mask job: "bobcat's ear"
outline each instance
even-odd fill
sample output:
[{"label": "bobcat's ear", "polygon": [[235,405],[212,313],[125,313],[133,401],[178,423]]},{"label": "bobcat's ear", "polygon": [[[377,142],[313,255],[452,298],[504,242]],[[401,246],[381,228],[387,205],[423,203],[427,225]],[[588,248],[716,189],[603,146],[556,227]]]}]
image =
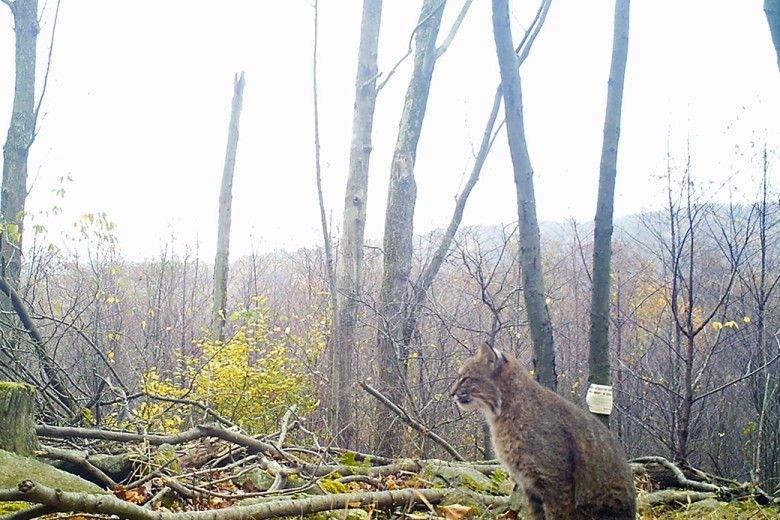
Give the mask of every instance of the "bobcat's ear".
[{"label": "bobcat's ear", "polygon": [[486,360],[491,363],[497,363],[499,366],[506,362],[506,358],[503,353],[486,343],[480,344],[479,354],[478,352],[479,357]]}]

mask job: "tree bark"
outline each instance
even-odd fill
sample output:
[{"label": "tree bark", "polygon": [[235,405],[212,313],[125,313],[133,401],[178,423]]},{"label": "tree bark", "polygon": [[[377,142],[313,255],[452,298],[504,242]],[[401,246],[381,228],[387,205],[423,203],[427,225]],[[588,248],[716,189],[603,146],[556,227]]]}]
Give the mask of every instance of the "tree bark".
[{"label": "tree bark", "polygon": [[542,385],[554,390],[557,386],[554,345],[543,277],[540,247],[540,236],[536,210],[532,167],[525,137],[523,115],[521,83],[511,33],[508,0],[493,0],[493,29],[501,77],[509,145],[513,165],[518,204],[520,259],[524,298],[534,350],[534,372],[537,379]]},{"label": "tree bark", "polygon": [[236,158],[239,135],[239,123],[243,97],[244,79],[244,73],[242,72],[234,77],[234,89],[229,127],[226,153],[219,199],[218,230],[217,235],[217,248],[215,261],[213,314],[213,326],[216,337],[220,340],[224,339],[224,326],[226,317],[228,273],[229,267],[229,246],[231,222],[232,200],[232,189]]},{"label": "tree bark", "polygon": [[39,445],[35,429],[34,417],[36,408],[35,397],[35,389],[31,386],[26,384],[7,382],[0,382],[0,449],[13,452],[25,456],[31,456]]},{"label": "tree bark", "polygon": [[[384,233],[384,266],[380,297],[377,349],[378,377],[381,391],[396,403],[404,403],[405,362],[406,354],[403,343],[407,296],[413,249],[413,219],[416,200],[416,185],[414,174],[417,147],[425,114],[436,57],[436,41],[446,0],[424,0],[415,36],[415,49],[413,73],[407,90],[395,149],[391,165]],[[391,432],[386,428],[394,422],[393,413],[381,407],[377,415],[376,443],[379,454],[390,456],[396,455],[400,451],[401,438],[396,431]]]},{"label": "tree bark", "polygon": [[764,5],[765,14],[767,19],[774,48],[776,52],[778,68],[780,68],[780,0],[765,0]]},{"label": "tree bark", "polygon": [[377,55],[382,6],[382,0],[364,0],[363,6],[360,43],[359,47],[348,177],[345,195],[337,286],[334,335],[331,352],[332,400],[331,408],[334,418],[333,432],[342,431],[338,442],[345,446],[352,446],[355,435],[354,403],[355,331],[363,265],[363,252],[367,202],[369,164],[372,147],[372,133],[374,112],[377,95],[376,81],[378,72]]},{"label": "tree bark", "polygon": [[[624,80],[627,58],[629,30],[629,14],[630,0],[616,0],[615,7],[612,57],[608,85],[606,112],[604,126],[594,232],[593,273],[590,319],[589,356],[589,383],[611,386],[612,382],[609,350],[609,327],[611,275],[611,268],[614,197]],[[598,418],[608,425],[609,421],[609,414],[596,414]]]},{"label": "tree bark", "polygon": [[11,121],[3,151],[2,193],[0,197],[0,214],[3,226],[0,236],[0,273],[14,289],[18,288],[21,269],[21,260],[22,230],[27,190],[28,154],[34,138],[35,126],[35,82],[37,37],[39,30],[37,17],[38,11],[37,0],[17,0],[9,4],[13,15],[15,38],[15,86]]}]

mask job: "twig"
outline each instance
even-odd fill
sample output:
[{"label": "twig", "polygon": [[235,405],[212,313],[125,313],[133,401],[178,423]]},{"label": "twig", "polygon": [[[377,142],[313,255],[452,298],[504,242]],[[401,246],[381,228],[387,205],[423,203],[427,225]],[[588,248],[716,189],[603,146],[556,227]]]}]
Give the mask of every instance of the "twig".
[{"label": "twig", "polygon": [[[50,70],[56,31],[61,0],[57,0],[52,28],[50,44],[47,61],[47,64],[40,95],[34,111],[33,121],[33,125],[36,126],[38,121],[39,112],[42,104],[48,83],[49,74]],[[33,143],[37,134],[35,130],[28,146],[28,150]]]},{"label": "twig", "polygon": [[163,486],[150,500],[143,504],[143,507],[149,509],[156,503],[163,499],[167,493],[171,491],[171,488],[167,486]]},{"label": "twig", "polygon": [[282,447],[288,431],[288,424],[291,417],[295,412],[297,408],[297,404],[292,404],[285,413],[282,418],[281,424],[281,428],[278,439],[277,444]]},{"label": "twig", "polygon": [[[384,80],[377,85],[376,90],[378,92],[385,86],[400,65],[412,54],[414,37],[421,26],[425,24],[436,12],[444,6],[446,0],[442,0],[439,4],[428,13],[424,18],[419,21],[412,31],[408,44],[407,51],[395,64],[390,70],[385,77]],[[366,84],[378,78],[381,74],[381,71],[376,78],[371,78]]]},{"label": "twig", "polygon": [[450,444],[426,426],[413,419],[403,410],[380,392],[364,382],[360,382],[361,387],[367,392],[379,400],[383,404],[396,414],[399,418],[441,446],[458,461],[465,461],[464,457]]},{"label": "twig", "polygon": [[703,393],[695,397],[692,402],[694,403],[707,397],[748,378],[766,368],[780,358],[780,352],[775,357],[750,372],[725,383],[713,389]]}]

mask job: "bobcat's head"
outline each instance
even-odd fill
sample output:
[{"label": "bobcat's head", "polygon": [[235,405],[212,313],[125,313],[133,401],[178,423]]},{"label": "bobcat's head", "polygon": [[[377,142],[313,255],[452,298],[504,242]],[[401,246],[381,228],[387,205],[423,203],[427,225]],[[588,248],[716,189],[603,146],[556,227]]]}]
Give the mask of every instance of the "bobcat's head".
[{"label": "bobcat's head", "polygon": [[507,362],[507,358],[500,352],[487,345],[482,345],[476,355],[465,362],[458,372],[459,377],[450,388],[450,393],[459,407],[465,411],[476,410],[481,410],[487,414],[494,416],[500,414],[501,408],[501,393],[499,385],[499,380],[501,369]]}]

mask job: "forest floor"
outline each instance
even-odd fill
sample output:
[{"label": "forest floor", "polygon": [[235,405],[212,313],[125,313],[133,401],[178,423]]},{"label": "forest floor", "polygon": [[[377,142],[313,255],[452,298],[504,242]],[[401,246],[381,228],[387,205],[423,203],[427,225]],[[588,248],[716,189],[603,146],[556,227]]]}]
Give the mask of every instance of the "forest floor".
[{"label": "forest floor", "polygon": [[[0,466],[0,520],[29,520],[43,515],[76,520],[117,517],[138,520],[234,520],[305,516],[319,520],[369,520],[381,518],[460,520],[466,518],[524,518],[520,493],[513,494],[513,483],[495,461],[474,462],[406,459],[395,460],[320,446],[301,447],[285,442],[284,438],[251,437],[211,424],[173,435],[149,435],[74,428],[38,427],[38,432],[44,440],[38,458],[98,485],[86,488],[70,487],[58,481],[36,476],[25,461],[14,474],[14,463],[6,459]],[[639,514],[641,520],[706,519],[780,519],[780,501],[751,485],[728,482],[692,469],[682,470],[660,457],[645,457],[632,463],[637,485]]]}]

